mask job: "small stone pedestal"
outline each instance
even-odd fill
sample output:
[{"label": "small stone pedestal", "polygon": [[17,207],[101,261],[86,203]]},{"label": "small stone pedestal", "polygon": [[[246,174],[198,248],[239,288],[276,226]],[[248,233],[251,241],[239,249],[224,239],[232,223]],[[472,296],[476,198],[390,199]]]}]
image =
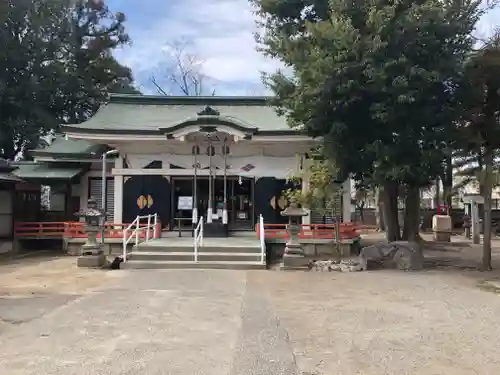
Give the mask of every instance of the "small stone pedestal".
[{"label": "small stone pedestal", "polygon": [[84,255],[78,257],[77,262],[77,266],[80,268],[100,268],[104,266],[106,262],[106,258],[103,252],[99,253],[100,254]]},{"label": "small stone pedestal", "polygon": [[289,217],[289,223],[286,228],[289,235],[289,239],[286,245],[282,263],[281,265],[281,269],[303,269],[308,267],[308,263],[305,257],[305,254],[301,244],[298,240],[298,235],[300,232],[301,226],[293,223],[293,218],[297,219],[307,215],[308,213],[304,210],[298,207],[293,203],[282,212],[280,215]]},{"label": "small stone pedestal", "polygon": [[452,224],[451,216],[447,215],[434,215],[432,219],[432,226],[434,241],[446,242],[450,242],[451,238],[451,234]]},{"label": "small stone pedestal", "polygon": [[104,254],[102,244],[97,242],[97,234],[101,232],[103,228],[105,215],[102,211],[98,210],[96,201],[92,197],[88,201],[87,210],[76,214],[77,215],[85,219],[85,231],[87,235],[87,242],[82,246],[81,253],[82,254],[77,261],[77,266],[84,268],[99,268],[105,266],[106,258]]}]

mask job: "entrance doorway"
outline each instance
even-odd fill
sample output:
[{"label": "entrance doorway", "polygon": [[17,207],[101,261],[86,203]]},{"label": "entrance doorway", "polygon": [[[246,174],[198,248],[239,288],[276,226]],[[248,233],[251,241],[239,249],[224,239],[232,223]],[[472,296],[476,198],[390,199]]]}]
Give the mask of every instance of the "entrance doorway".
[{"label": "entrance doorway", "polygon": [[[254,183],[254,179],[250,178],[229,176],[226,180],[227,207],[228,213],[228,229],[233,231],[240,230],[255,230]],[[192,213],[191,209],[184,209],[179,204],[179,197],[193,197],[193,206],[198,207],[198,216],[203,216],[206,222],[209,199],[209,178],[205,176],[197,178],[197,198],[194,202],[194,179],[191,177],[172,177],[172,216],[174,219],[170,227],[172,229],[178,229],[178,225],[181,224],[181,229],[188,230],[192,229],[192,225],[191,221]],[[222,221],[222,215],[224,199],[224,179],[221,175],[211,179],[212,187],[212,204],[213,212],[219,217],[216,220]]]}]

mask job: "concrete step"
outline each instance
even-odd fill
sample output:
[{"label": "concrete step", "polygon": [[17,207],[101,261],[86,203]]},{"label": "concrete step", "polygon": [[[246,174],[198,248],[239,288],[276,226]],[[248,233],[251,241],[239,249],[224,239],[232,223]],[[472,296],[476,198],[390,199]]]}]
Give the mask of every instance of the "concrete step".
[{"label": "concrete step", "polygon": [[131,260],[126,261],[128,262],[122,263],[121,268],[126,269],[225,269],[238,270],[261,269],[265,269],[266,265],[259,262],[239,261],[199,261],[197,264],[192,261],[153,261]]},{"label": "concrete step", "polygon": [[[194,251],[188,252],[154,251],[136,251],[128,254],[128,259],[142,261],[194,261]],[[242,261],[259,262],[261,258],[260,251],[259,253],[233,252],[198,252],[198,261],[234,261],[238,262]]]},{"label": "concrete step", "polygon": [[[152,244],[140,244],[136,247],[135,245],[133,248],[133,252],[154,252],[183,253],[187,253],[191,254],[195,251],[193,246],[180,246],[176,245],[168,246],[160,244],[156,245]],[[249,253],[260,254],[261,252],[260,247],[248,247],[250,246],[240,247],[236,246],[232,247],[226,246],[205,246],[199,248],[198,251],[205,253],[215,252],[236,253]]]}]

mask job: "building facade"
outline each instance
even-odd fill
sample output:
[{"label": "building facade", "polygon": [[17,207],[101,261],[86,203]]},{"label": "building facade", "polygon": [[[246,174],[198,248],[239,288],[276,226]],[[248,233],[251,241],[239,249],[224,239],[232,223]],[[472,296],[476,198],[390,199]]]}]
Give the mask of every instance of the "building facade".
[{"label": "building facade", "polygon": [[[287,188],[287,178],[298,173],[300,166],[307,162],[304,157],[316,144],[315,140],[299,134],[288,127],[285,118],[278,116],[265,97],[168,97],[125,95],[113,95],[107,104],[102,106],[92,118],[81,124],[64,126],[65,139],[59,139],[54,143],[65,150],[57,152],[50,148],[34,152],[35,162],[78,166],[82,168],[77,183],[72,182],[70,195],[78,198],[79,208],[84,208],[89,195],[101,202],[102,186],[100,157],[105,150],[116,149],[116,155],[109,158],[106,170],[106,208],[115,223],[130,223],[136,216],[157,213],[165,230],[180,226],[189,227],[202,215],[206,222],[221,223],[228,230],[254,230],[260,214],[266,223],[281,223],[285,221],[280,214],[286,204],[283,198],[283,190]],[[350,182],[344,184],[343,215],[347,222],[350,217]],[[329,221],[312,213],[303,219],[305,223]],[[71,156],[77,146],[86,149],[77,156]],[[307,181],[303,181],[303,187],[307,189]]]}]

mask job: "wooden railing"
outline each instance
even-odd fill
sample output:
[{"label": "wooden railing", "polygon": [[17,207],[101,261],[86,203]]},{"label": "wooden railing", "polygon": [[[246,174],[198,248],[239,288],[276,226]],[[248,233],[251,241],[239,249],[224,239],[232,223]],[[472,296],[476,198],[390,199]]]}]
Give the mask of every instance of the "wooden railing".
[{"label": "wooden railing", "polygon": [[14,237],[47,238],[58,238],[63,237],[65,230],[65,222],[14,222]]},{"label": "wooden railing", "polygon": [[[14,225],[14,236],[18,238],[86,238],[83,222],[16,222]],[[300,224],[301,230],[299,234],[299,238],[306,239],[335,239],[335,224]],[[286,224],[264,224],[264,239],[287,239],[288,235],[286,228]],[[342,223],[340,226],[340,235],[341,239],[350,239],[358,237],[360,233],[360,227],[354,223]],[[107,223],[105,226],[105,238],[112,238],[121,239],[123,236],[123,230],[130,224],[121,224]],[[138,229],[140,238],[146,238],[147,224],[140,224],[146,227]],[[149,238],[153,238],[153,229],[149,228]],[[260,238],[260,226],[257,226],[257,238]],[[161,234],[161,229],[157,228],[157,236]],[[98,234],[99,239],[102,234]]]},{"label": "wooden railing", "polygon": [[[18,238],[86,238],[85,225],[83,222],[16,222],[14,225],[14,236]],[[114,238],[121,239],[123,236],[123,230],[130,224],[123,224],[105,223],[105,238]],[[147,236],[147,230],[149,230],[149,238],[153,238],[154,229],[147,229],[147,224],[142,224],[145,228],[139,228],[139,237],[144,238]],[[157,235],[162,232],[157,227]],[[101,239],[101,232],[96,236]]]},{"label": "wooden railing", "polygon": [[[298,237],[302,239],[335,239],[335,224],[300,224],[301,229]],[[286,228],[286,224],[264,224],[264,239],[286,239],[289,237]],[[340,239],[352,239],[359,236],[359,232],[356,223],[340,223]],[[257,237],[260,237],[260,228],[257,226]]]}]

